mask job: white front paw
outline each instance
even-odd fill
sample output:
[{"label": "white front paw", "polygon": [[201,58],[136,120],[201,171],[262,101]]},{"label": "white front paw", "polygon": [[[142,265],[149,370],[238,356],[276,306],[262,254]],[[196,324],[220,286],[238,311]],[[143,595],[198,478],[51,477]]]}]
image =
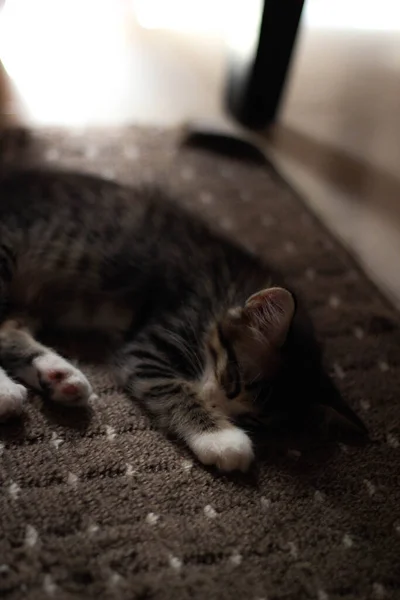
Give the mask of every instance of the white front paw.
[{"label": "white front paw", "polygon": [[0,421],[6,420],[21,413],[27,397],[27,389],[22,385],[16,383],[8,378],[2,377],[0,383]]},{"label": "white front paw", "polygon": [[236,470],[247,471],[254,458],[254,454],[251,440],[244,431],[235,427],[231,427],[217,431],[199,434],[197,434],[189,439],[189,444],[191,448],[201,462],[206,465],[214,465],[223,471],[231,471]]}]

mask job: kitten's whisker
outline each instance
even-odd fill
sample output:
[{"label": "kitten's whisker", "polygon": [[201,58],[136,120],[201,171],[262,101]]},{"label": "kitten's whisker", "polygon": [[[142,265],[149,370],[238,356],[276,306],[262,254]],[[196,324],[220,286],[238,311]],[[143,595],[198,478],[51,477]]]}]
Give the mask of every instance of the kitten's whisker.
[{"label": "kitten's whisker", "polygon": [[252,385],[253,384],[261,378],[261,372],[258,372],[254,377],[249,383],[249,385]]},{"label": "kitten's whisker", "polygon": [[199,358],[196,353],[188,344],[184,339],[177,334],[172,331],[165,329],[165,332],[168,336],[175,344],[177,348],[181,351],[185,359],[187,359],[193,369],[197,371],[202,369],[202,365]]}]

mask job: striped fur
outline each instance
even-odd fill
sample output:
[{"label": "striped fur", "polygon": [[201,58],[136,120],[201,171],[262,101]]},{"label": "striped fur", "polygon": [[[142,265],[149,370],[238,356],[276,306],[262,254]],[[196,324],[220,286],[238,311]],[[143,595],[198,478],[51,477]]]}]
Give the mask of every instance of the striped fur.
[{"label": "striped fur", "polygon": [[[319,353],[308,324],[294,315],[295,304],[292,296],[282,288],[269,288],[271,283],[281,285],[280,278],[257,258],[209,229],[201,220],[186,212],[157,189],[133,190],[93,177],[68,173],[26,171],[4,177],[0,184],[0,292],[3,327],[0,331],[0,362],[9,375],[16,375],[29,386],[34,381],[39,389],[51,387],[54,398],[65,399],[57,380],[70,382],[63,389],[79,388],[75,401],[93,393],[87,381],[65,365],[65,360],[37,342],[32,334],[43,326],[102,330],[118,339],[119,348],[113,360],[117,375],[129,394],[140,401],[157,419],[159,424],[186,441],[203,462],[227,469],[247,468],[252,458],[251,444],[234,424],[241,415],[251,414],[257,418],[272,414],[278,408],[283,413],[299,412],[298,386],[304,386],[303,407],[319,401],[317,383],[323,376]],[[0,417],[2,399],[0,388]]]}]

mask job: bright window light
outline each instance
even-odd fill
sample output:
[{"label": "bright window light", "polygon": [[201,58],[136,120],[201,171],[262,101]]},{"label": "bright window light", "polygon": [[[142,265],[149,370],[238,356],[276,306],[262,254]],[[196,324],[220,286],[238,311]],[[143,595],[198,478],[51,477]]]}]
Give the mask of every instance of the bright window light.
[{"label": "bright window light", "polygon": [[[52,0],[8,0],[0,14],[0,59],[22,98],[29,98],[29,112],[43,123],[52,123],[67,117],[73,123],[85,124],[95,119],[109,103],[110,95],[117,97],[120,89],[124,86],[125,56],[124,45],[126,41],[123,11],[114,8],[117,0],[70,0],[63,2]],[[99,94],[99,81],[104,81],[104,94]]]},{"label": "bright window light", "polygon": [[306,0],[304,7],[304,20],[306,24],[312,28],[321,29],[360,30],[371,31],[395,31],[400,30],[400,3],[396,0]]}]

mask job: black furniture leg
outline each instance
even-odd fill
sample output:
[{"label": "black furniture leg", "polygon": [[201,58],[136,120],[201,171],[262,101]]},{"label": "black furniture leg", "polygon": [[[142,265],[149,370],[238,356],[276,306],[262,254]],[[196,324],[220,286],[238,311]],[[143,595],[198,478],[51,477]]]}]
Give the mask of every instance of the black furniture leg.
[{"label": "black furniture leg", "polygon": [[231,53],[226,94],[226,104],[231,115],[244,126],[256,130],[262,129],[275,120],[295,40],[302,11],[304,0],[264,0],[264,5],[261,17],[261,23],[258,33],[256,22],[254,34],[255,38],[254,51],[248,56],[235,56],[235,49],[231,48]]}]

